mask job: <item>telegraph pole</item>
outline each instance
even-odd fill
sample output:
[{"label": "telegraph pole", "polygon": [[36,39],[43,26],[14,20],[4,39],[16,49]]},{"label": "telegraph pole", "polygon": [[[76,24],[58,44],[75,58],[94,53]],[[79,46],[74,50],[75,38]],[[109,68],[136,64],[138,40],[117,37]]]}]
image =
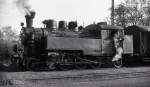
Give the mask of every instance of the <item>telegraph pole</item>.
[{"label": "telegraph pole", "polygon": [[111,3],[111,25],[114,25],[114,0],[112,0]]}]

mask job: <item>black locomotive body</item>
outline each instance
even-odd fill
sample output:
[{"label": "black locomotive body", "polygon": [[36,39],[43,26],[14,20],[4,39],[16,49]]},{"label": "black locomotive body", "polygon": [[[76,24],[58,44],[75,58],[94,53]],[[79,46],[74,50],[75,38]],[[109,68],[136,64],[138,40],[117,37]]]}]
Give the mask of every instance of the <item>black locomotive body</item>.
[{"label": "black locomotive body", "polygon": [[[78,22],[72,22],[68,23],[68,28],[65,21],[61,21],[60,20],[59,25],[58,29],[54,20],[47,20],[43,21],[43,23],[45,27],[43,28],[36,28],[32,27],[32,23],[35,13],[31,11],[31,15],[27,15],[26,18],[26,22],[27,26],[26,27],[22,27],[22,30],[20,35],[22,44],[23,44],[24,48],[23,57],[21,58],[20,59],[18,64],[21,65],[27,69],[35,69],[35,68],[43,66],[48,68],[49,69],[54,69],[58,68],[64,70],[73,67],[75,67],[79,69],[91,67],[93,68],[98,67],[105,64],[112,64],[116,67],[121,67],[122,65],[122,60],[124,56],[128,56],[133,56],[134,52],[133,45],[134,40],[133,39],[133,34],[127,34],[125,33],[123,28],[118,26],[107,25],[106,23],[100,23],[88,25],[88,26],[79,31],[76,31],[77,23]],[[117,38],[117,43],[119,47],[123,49],[123,53],[119,54],[120,55],[124,55],[120,58],[116,61],[112,61],[112,60],[117,53],[117,48],[116,50],[114,38],[116,36]],[[145,51],[149,52],[149,49]]]}]

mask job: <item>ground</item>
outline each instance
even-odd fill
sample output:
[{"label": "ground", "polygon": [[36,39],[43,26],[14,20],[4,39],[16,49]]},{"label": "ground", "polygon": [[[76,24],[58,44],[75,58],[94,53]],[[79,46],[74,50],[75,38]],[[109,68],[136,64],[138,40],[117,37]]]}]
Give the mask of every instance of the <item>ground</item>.
[{"label": "ground", "polygon": [[[82,70],[78,70],[60,71],[45,71],[35,72],[31,71],[19,72],[10,72],[6,71],[0,72],[0,87],[150,87],[150,66],[139,66],[135,67],[124,67],[119,69],[111,68],[90,69]],[[7,68],[8,71],[11,68],[6,66],[2,68]]]}]

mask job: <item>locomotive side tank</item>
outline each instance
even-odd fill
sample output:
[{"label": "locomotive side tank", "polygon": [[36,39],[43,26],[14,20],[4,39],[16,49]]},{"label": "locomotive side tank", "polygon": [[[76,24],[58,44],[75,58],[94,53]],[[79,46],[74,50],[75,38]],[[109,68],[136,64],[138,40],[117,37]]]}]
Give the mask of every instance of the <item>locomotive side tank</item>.
[{"label": "locomotive side tank", "polygon": [[83,38],[77,38],[61,37],[48,37],[47,40],[48,40],[47,44],[48,44],[46,49],[49,50],[65,50],[76,51],[74,50],[78,51],[82,51],[84,55],[97,55],[97,56],[101,54],[101,49],[102,51],[101,46],[101,39],[97,39]]},{"label": "locomotive side tank", "polygon": [[47,48],[45,49],[50,50],[78,50],[82,51],[84,55],[91,55],[95,56],[106,55],[110,55],[115,53],[115,51],[112,37],[110,36],[109,32],[116,30],[122,29],[121,27],[117,27],[106,25],[101,25],[94,24],[87,26],[82,33],[79,34],[78,37],[71,37],[67,36],[66,38],[66,36],[62,37],[56,37],[48,36],[47,39]]}]

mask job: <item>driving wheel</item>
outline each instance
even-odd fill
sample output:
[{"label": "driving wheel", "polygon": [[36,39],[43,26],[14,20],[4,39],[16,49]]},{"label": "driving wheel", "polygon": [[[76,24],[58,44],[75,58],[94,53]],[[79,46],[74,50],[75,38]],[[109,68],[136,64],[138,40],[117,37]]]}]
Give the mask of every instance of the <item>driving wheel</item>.
[{"label": "driving wheel", "polygon": [[114,67],[118,68],[122,67],[123,63],[122,62],[122,57],[121,59],[114,61],[113,62]]}]

